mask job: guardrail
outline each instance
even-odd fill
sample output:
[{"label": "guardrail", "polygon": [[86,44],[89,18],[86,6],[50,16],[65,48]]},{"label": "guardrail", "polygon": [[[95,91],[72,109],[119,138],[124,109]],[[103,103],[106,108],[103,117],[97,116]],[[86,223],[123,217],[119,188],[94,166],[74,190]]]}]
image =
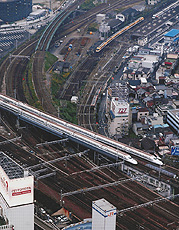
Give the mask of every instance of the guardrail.
[{"label": "guardrail", "polygon": [[56,15],[48,25],[41,36],[37,44],[35,51],[37,51],[39,45],[42,39],[42,38],[48,29],[54,21],[54,19],[55,21],[57,17],[64,12],[64,10],[62,11]]},{"label": "guardrail", "polygon": [[48,42],[47,46],[45,50],[47,51],[49,47],[51,41],[54,35],[59,27],[64,21],[72,12],[71,10],[58,25],[55,29],[53,33]]}]

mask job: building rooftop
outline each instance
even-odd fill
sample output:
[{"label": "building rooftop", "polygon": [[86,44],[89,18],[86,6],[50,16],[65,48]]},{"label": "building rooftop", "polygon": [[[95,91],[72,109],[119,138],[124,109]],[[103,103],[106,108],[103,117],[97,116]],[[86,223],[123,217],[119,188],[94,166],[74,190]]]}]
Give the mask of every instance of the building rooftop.
[{"label": "building rooftop", "polygon": [[122,23],[122,21],[118,19],[112,19],[114,20],[110,20],[108,23],[109,26],[113,28],[117,27],[118,26]]},{"label": "building rooftop", "polygon": [[23,168],[14,161],[8,156],[5,153],[1,152],[0,153],[0,165],[3,169],[6,174],[9,178],[9,179],[22,178],[24,177],[24,172]]},{"label": "building rooftop", "polygon": [[117,83],[110,84],[111,94],[112,97],[117,97],[118,99],[118,101],[127,101],[129,92],[127,87],[126,83],[125,83],[121,81]]},{"label": "building rooftop", "polygon": [[[174,109],[172,105],[168,104],[162,104],[164,105],[159,105],[158,107],[159,109],[164,111],[165,110],[172,110],[173,112]],[[178,112],[179,112],[179,111],[178,110]]]},{"label": "building rooftop", "polygon": [[139,86],[141,84],[141,80],[128,80],[129,84],[129,85],[134,86]]},{"label": "building rooftop", "polygon": [[39,9],[30,13],[30,16],[39,16],[37,15],[41,14],[45,12],[45,9]]},{"label": "building rooftop", "polygon": [[178,35],[179,34],[179,30],[177,29],[173,29],[171,30],[163,36],[170,37],[174,37]]},{"label": "building rooftop", "polygon": [[179,109],[174,109],[172,110],[168,111],[171,113],[179,119]]},{"label": "building rooftop", "polygon": [[70,225],[63,228],[62,230],[79,230],[77,229],[82,230],[91,230],[92,228],[92,219],[84,219],[83,221],[78,223],[72,224],[70,224]]},{"label": "building rooftop", "polygon": [[116,209],[113,205],[103,198],[102,199],[94,201],[93,200],[93,205],[97,206],[98,207],[102,210],[106,212],[106,211],[110,211],[111,210]]},{"label": "building rooftop", "polygon": [[140,107],[139,112],[148,112],[150,111],[146,108],[141,108]]}]

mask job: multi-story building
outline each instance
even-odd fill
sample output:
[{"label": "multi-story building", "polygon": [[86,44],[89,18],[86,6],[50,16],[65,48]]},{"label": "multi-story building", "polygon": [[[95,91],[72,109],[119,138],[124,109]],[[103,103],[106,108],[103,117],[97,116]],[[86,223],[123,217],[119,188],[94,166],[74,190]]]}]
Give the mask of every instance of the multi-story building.
[{"label": "multi-story building", "polygon": [[130,112],[128,100],[128,90],[126,84],[125,84],[121,82],[119,83],[113,84],[109,87],[108,91],[108,95],[110,99],[110,116],[108,128],[110,136],[113,137],[120,137],[126,135],[128,135],[129,127],[130,123],[131,125],[132,116]]},{"label": "multi-story building", "polygon": [[14,226],[14,229],[21,230],[34,230],[34,203],[33,205],[34,199],[34,180],[33,176],[28,176],[28,171],[25,170],[19,165],[5,154],[2,152],[0,152],[0,213],[3,217],[6,223],[8,229],[8,226]]},{"label": "multi-story building", "polygon": [[157,106],[156,111],[160,116],[163,116],[163,121],[166,122],[167,118],[168,111],[175,109],[173,108],[175,107],[171,104],[165,104]]},{"label": "multi-story building", "polygon": [[5,22],[12,22],[20,20],[27,17],[32,11],[32,0],[0,0],[0,19],[4,21]]},{"label": "multi-story building", "polygon": [[103,198],[99,200],[97,200],[92,202],[92,230],[102,230],[106,229],[115,230],[116,228],[116,207],[115,207],[106,200]]},{"label": "multi-story building", "polygon": [[147,123],[148,123],[150,127],[152,127],[156,125],[163,125],[164,124],[163,121],[163,116],[159,116],[158,113],[153,113],[153,115],[152,116],[148,116],[147,119]]},{"label": "multi-story building", "polygon": [[173,110],[168,110],[167,117],[167,122],[177,133],[179,136],[179,109],[175,109]]},{"label": "multi-story building", "polygon": [[149,110],[146,108],[140,108],[138,111],[137,117],[137,121],[141,121],[142,118],[150,116],[149,115]]},{"label": "multi-story building", "polygon": [[177,29],[173,29],[171,30],[167,33],[164,35],[164,40],[166,43],[169,42],[174,42],[176,38],[177,40],[179,36],[179,30]]}]

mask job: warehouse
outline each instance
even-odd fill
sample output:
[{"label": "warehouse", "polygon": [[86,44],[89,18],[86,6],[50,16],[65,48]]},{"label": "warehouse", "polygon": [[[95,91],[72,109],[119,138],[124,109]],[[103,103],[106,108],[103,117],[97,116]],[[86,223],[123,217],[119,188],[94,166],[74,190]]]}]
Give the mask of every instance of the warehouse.
[{"label": "warehouse", "polygon": [[164,37],[165,43],[172,42],[176,39],[179,38],[179,30],[177,29],[173,29],[169,31],[169,32],[164,35]]},{"label": "warehouse", "polygon": [[34,20],[44,16],[46,15],[46,10],[39,9],[35,11],[30,13],[30,14],[27,19],[30,18]]}]

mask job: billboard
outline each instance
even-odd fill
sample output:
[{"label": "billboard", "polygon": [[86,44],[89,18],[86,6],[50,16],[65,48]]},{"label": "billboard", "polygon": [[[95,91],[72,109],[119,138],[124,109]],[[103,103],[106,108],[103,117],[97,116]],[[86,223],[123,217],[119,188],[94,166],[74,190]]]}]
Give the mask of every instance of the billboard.
[{"label": "billboard", "polygon": [[128,116],[129,112],[129,105],[127,101],[126,103],[123,99],[121,102],[118,98],[113,98],[112,103],[112,111],[115,117],[121,117],[126,116],[124,117]]},{"label": "billboard", "polygon": [[179,157],[179,146],[172,146],[171,149],[171,155],[178,155]]},{"label": "billboard", "polygon": [[33,203],[34,197],[34,180],[33,176],[29,176],[20,178],[9,179],[9,178],[6,174],[1,166],[0,167],[0,192],[10,207],[20,205],[26,204]]}]

